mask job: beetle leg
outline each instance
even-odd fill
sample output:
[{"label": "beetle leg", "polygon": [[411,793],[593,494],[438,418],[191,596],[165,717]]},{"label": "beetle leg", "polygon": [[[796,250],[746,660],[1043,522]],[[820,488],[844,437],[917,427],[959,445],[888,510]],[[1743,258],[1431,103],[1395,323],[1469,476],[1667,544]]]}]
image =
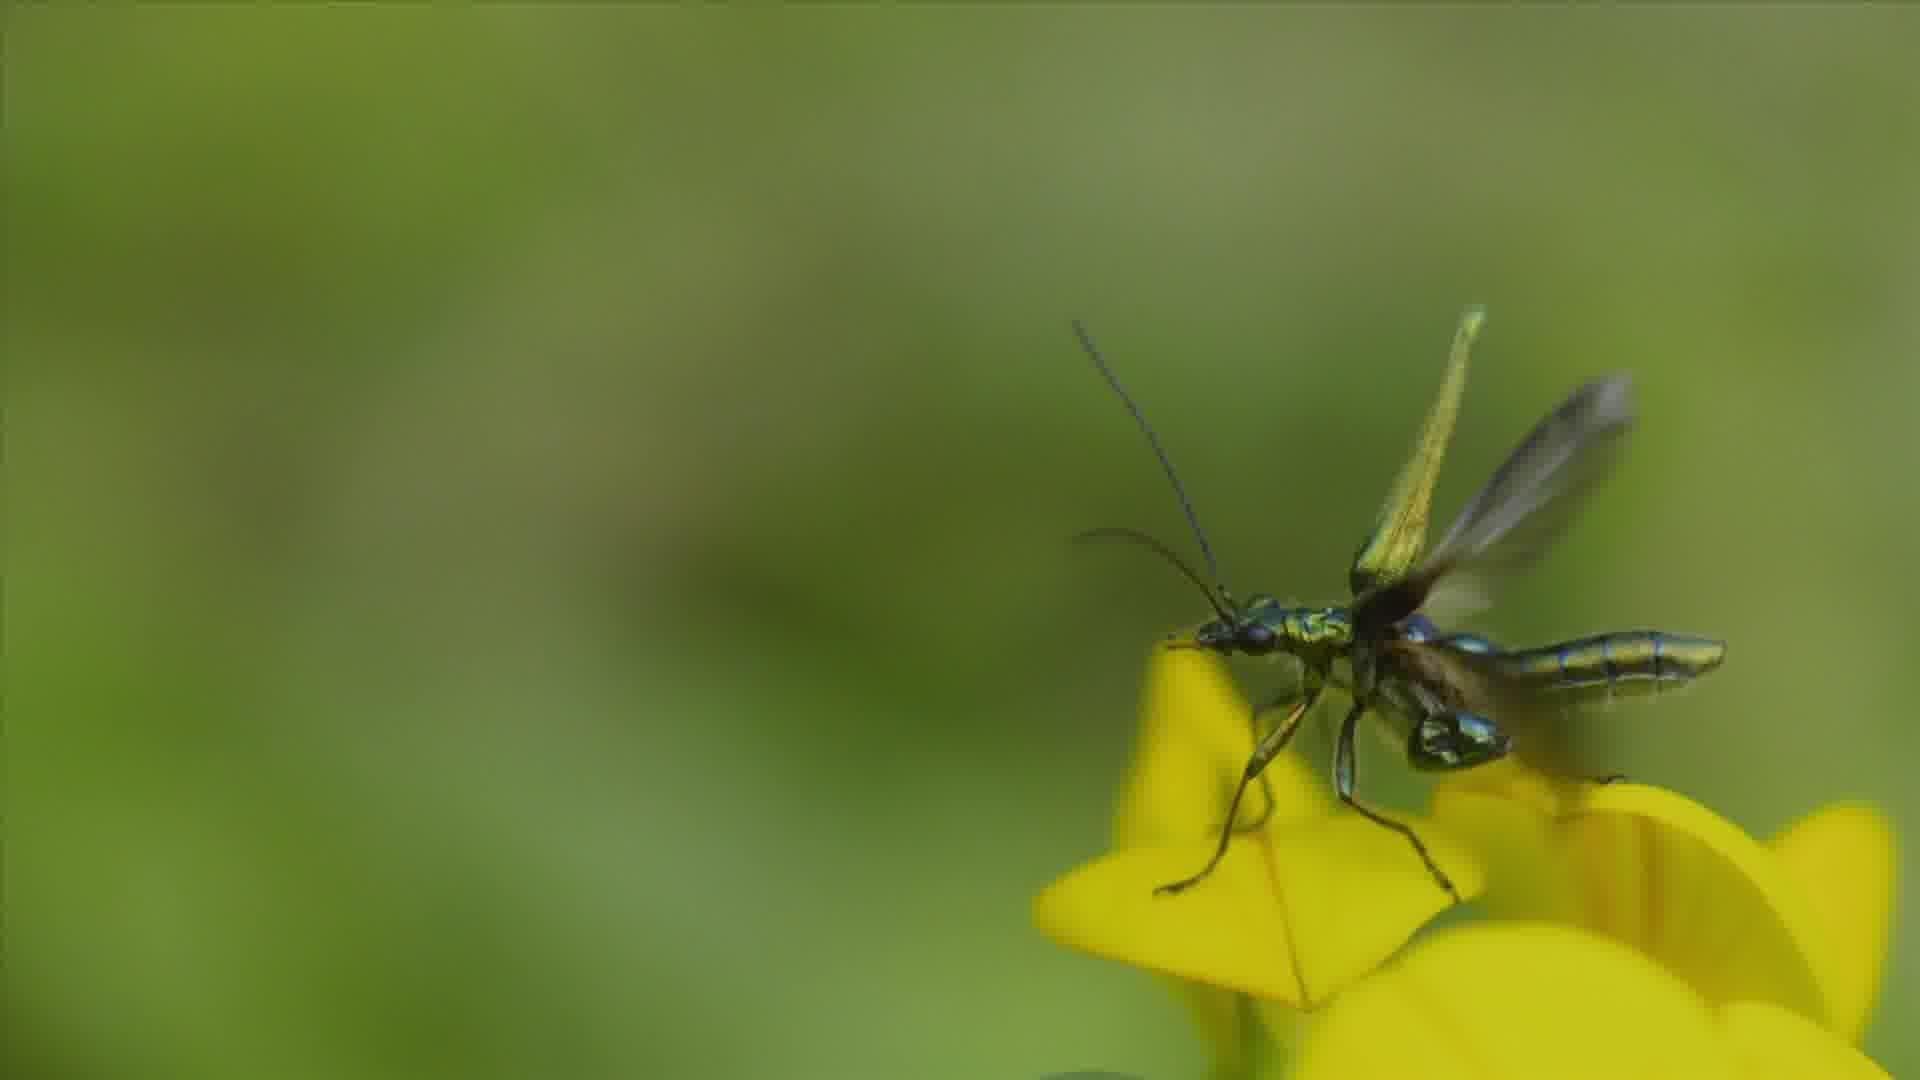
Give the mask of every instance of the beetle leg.
[{"label": "beetle leg", "polygon": [[1318,684],[1311,686],[1306,696],[1297,702],[1280,724],[1257,743],[1247,762],[1229,805],[1216,848],[1206,865],[1197,873],[1187,878],[1155,888],[1156,895],[1175,895],[1205,879],[1221,862],[1236,831],[1235,822],[1239,806],[1249,786],[1260,777],[1266,767],[1288,743],[1298,728],[1301,720],[1318,698],[1321,688]]},{"label": "beetle leg", "polygon": [[1432,858],[1425,844],[1410,826],[1390,818],[1360,802],[1355,795],[1355,736],[1357,721],[1367,707],[1365,701],[1356,701],[1341,724],[1335,753],[1334,782],[1336,793],[1341,801],[1375,823],[1398,833],[1406,838],[1436,881],[1453,899],[1456,904],[1462,900],[1451,880]]}]

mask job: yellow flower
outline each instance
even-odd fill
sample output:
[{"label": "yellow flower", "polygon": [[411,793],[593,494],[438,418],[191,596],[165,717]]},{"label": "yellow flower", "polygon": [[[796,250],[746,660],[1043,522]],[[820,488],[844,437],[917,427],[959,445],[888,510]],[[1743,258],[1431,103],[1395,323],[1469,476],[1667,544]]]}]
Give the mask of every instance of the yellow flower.
[{"label": "yellow flower", "polygon": [[1422,1077],[1437,1080],[1571,1080],[1628,1077],[1698,1080],[1781,1078],[1832,1080],[1886,1078],[1884,1071],[1852,1047],[1793,1011],[1765,1002],[1738,1001],[1716,1006],[1669,970],[1626,944],[1583,930],[1556,924],[1497,921],[1448,930],[1424,940],[1387,968],[1352,988],[1313,1021],[1289,1076],[1297,1080]]},{"label": "yellow flower", "polygon": [[1630,784],[1568,788],[1550,784],[1514,765],[1503,764],[1448,779],[1435,792],[1434,816],[1478,851],[1489,874],[1484,906],[1496,921],[1433,936],[1334,1002],[1306,1031],[1295,1076],[1558,1077],[1885,1077],[1879,1067],[1854,1048],[1876,996],[1892,914],[1894,841],[1886,820],[1866,806],[1831,806],[1789,827],[1765,847],[1700,805],[1662,789]]},{"label": "yellow flower", "polygon": [[1485,905],[1494,916],[1555,921],[1593,931],[1630,945],[1660,963],[1717,1005],[1739,1000],[1765,1001],[1798,1012],[1851,1043],[1864,1031],[1878,987],[1890,928],[1893,894],[1894,839],[1886,820],[1871,808],[1847,803],[1826,808],[1788,827],[1766,846],[1706,808],[1671,791],[1635,784],[1588,785],[1555,799],[1543,782],[1517,766],[1502,763],[1446,780],[1435,791],[1433,813],[1457,835],[1470,838],[1491,878]]},{"label": "yellow flower", "polygon": [[1634,784],[1563,786],[1508,762],[1460,773],[1437,785],[1430,819],[1414,822],[1447,872],[1491,920],[1409,939],[1450,903],[1399,838],[1332,803],[1297,756],[1284,754],[1269,767],[1275,804],[1263,827],[1253,828],[1265,804],[1255,796],[1227,858],[1211,878],[1175,898],[1154,895],[1154,886],[1183,877],[1206,862],[1220,815],[1252,743],[1245,706],[1216,660],[1194,650],[1159,652],[1150,665],[1138,750],[1116,817],[1115,851],[1065,875],[1035,899],[1036,924],[1062,943],[1174,977],[1214,1046],[1221,1073],[1252,1072],[1273,1041],[1299,1048],[1288,1075],[1307,1077],[1885,1076],[1855,1048],[1877,994],[1893,908],[1893,834],[1872,808],[1843,804],[1808,816],[1763,846],[1707,809],[1668,791]]},{"label": "yellow flower", "polygon": [[[1175,977],[1227,1070],[1243,1070],[1263,1036],[1253,1026],[1284,1032],[1293,1022],[1289,1008],[1314,1008],[1394,954],[1416,930],[1451,903],[1401,837],[1332,802],[1297,754],[1283,753],[1266,769],[1274,804],[1263,826],[1236,837],[1225,859],[1207,880],[1177,896],[1156,896],[1154,887],[1188,876],[1205,863],[1213,849],[1226,805],[1252,747],[1248,704],[1236,693],[1220,661],[1196,650],[1162,650],[1150,662],[1136,757],[1116,815],[1115,851],[1073,871],[1044,890],[1033,904],[1036,925],[1063,944]],[[1478,863],[1429,822],[1413,821],[1437,860],[1466,898],[1480,890]],[[1239,820],[1250,826],[1266,811],[1266,797],[1256,786]],[[1286,1007],[1261,1007],[1257,1026],[1242,995]]]}]

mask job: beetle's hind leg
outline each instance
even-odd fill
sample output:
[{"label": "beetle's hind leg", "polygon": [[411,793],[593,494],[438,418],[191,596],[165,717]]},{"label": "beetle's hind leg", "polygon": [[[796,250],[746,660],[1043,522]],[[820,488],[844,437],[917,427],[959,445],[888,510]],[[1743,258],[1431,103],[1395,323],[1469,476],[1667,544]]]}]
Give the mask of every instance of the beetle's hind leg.
[{"label": "beetle's hind leg", "polygon": [[1403,836],[1411,845],[1435,880],[1452,898],[1456,904],[1461,903],[1461,896],[1449,877],[1433,859],[1425,843],[1409,825],[1392,819],[1360,802],[1355,795],[1355,737],[1357,721],[1367,708],[1365,701],[1356,701],[1345,717],[1339,731],[1335,755],[1334,782],[1336,793],[1341,801],[1368,819]]}]

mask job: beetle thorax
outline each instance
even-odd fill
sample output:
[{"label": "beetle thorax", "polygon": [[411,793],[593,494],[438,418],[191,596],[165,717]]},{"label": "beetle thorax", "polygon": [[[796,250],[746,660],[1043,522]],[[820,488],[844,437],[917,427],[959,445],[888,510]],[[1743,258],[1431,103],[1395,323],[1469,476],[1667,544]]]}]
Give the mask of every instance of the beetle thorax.
[{"label": "beetle thorax", "polygon": [[1336,653],[1350,644],[1353,636],[1350,616],[1345,609],[1292,607],[1282,605],[1270,597],[1256,596],[1230,619],[1217,619],[1202,626],[1196,635],[1196,644],[1220,653],[1259,656],[1284,653],[1305,657],[1323,657]]}]

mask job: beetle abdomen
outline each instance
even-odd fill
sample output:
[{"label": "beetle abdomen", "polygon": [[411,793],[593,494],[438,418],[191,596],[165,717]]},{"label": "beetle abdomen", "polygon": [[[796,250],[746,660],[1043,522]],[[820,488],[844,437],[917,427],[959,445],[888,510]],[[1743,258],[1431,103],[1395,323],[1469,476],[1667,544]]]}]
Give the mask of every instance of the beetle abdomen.
[{"label": "beetle abdomen", "polygon": [[1551,645],[1501,654],[1493,659],[1503,674],[1521,683],[1575,701],[1653,695],[1684,685],[1718,667],[1726,654],[1724,642],[1696,636],[1646,630],[1607,633]]}]

